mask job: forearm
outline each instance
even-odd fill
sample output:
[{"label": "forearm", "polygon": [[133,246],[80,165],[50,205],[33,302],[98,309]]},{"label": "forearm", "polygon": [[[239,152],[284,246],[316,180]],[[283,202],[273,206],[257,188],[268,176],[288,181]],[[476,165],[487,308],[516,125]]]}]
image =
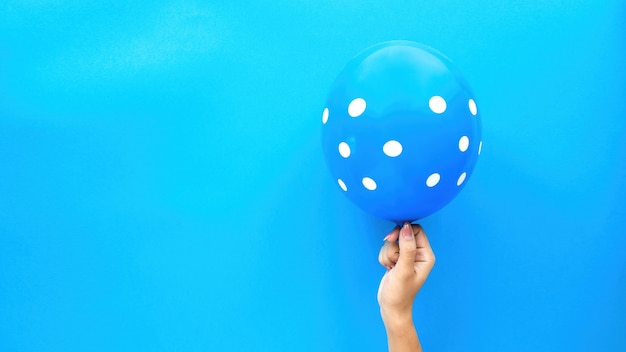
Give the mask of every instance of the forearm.
[{"label": "forearm", "polygon": [[391,317],[383,313],[382,315],[388,339],[388,346],[389,352],[422,352],[422,350],[414,324],[410,315],[406,316],[395,316]]}]

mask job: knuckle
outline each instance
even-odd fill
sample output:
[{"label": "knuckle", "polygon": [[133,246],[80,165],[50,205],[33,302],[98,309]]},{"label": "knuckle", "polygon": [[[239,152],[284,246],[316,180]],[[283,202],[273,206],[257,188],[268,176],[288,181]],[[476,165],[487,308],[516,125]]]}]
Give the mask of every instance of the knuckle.
[{"label": "knuckle", "polygon": [[404,253],[409,254],[415,254],[417,252],[417,248],[413,247],[410,247],[406,248],[401,248],[400,250],[400,254]]},{"label": "knuckle", "polygon": [[389,259],[395,262],[396,261],[397,261],[399,257],[399,253],[400,252],[396,251],[394,252],[389,255],[388,256]]}]

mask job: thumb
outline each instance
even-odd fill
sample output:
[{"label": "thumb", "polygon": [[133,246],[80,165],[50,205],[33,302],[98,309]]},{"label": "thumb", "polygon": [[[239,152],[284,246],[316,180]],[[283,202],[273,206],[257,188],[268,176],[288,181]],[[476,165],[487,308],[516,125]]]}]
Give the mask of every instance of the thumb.
[{"label": "thumb", "polygon": [[398,261],[396,265],[399,275],[408,276],[413,275],[415,271],[414,265],[417,248],[416,241],[411,224],[407,221],[400,231],[399,246],[400,252]]}]

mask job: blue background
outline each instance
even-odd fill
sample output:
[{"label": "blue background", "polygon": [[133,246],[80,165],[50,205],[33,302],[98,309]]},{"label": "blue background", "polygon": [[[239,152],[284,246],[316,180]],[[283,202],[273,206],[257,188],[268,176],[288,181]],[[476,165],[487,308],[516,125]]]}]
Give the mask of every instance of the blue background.
[{"label": "blue background", "polygon": [[377,252],[392,224],[369,217],[346,199],[328,172],[321,153],[321,114],[328,89],[345,63],[360,50],[383,40],[404,39],[425,43],[450,56],[474,88],[483,121],[483,150],[474,174],[461,194],[443,210],[422,221],[439,260],[415,303],[415,321],[426,351],[626,351],[626,63],[626,4],[623,0],[587,1],[267,1],[34,1],[3,0],[0,6],[0,351],[384,351],[386,342],[375,295],[383,269],[377,264]]}]

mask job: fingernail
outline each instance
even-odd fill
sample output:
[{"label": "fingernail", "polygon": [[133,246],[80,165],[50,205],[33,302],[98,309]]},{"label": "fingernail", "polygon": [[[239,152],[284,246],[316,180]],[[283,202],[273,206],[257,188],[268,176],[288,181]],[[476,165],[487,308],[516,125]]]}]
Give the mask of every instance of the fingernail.
[{"label": "fingernail", "polygon": [[413,233],[411,225],[409,222],[406,222],[403,226],[401,232],[402,237],[405,239],[412,239],[413,235]]},{"label": "fingernail", "polygon": [[387,241],[388,239],[391,235],[387,235],[383,240],[383,241]]}]

